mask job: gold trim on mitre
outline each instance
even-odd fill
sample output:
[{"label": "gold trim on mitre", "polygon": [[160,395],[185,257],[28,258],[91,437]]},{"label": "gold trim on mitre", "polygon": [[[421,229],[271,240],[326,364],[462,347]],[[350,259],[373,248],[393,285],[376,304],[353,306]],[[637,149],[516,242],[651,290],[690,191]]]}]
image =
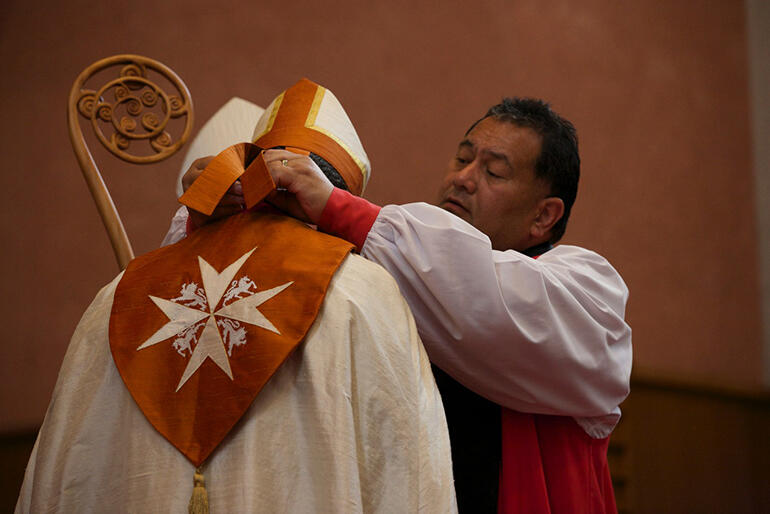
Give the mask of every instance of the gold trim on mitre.
[{"label": "gold trim on mitre", "polygon": [[319,85],[316,90],[316,92],[307,118],[305,124],[308,128],[313,128],[324,97],[325,95],[326,89]]},{"label": "gold trim on mitre", "polygon": [[[276,117],[284,96],[284,93],[280,93],[263,112],[256,125],[252,136],[252,141],[253,141],[261,137],[272,129]],[[265,118],[265,113],[269,113],[269,117]],[[259,133],[259,135],[255,134]]]}]

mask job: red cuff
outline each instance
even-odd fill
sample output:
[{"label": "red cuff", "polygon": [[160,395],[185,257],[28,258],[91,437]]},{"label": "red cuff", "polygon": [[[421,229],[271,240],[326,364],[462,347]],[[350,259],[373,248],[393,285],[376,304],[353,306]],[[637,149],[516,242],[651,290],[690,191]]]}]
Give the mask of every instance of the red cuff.
[{"label": "red cuff", "polygon": [[344,239],[355,245],[360,252],[370,230],[380,211],[380,207],[339,188],[334,188],[325,206],[317,225],[321,231]]}]

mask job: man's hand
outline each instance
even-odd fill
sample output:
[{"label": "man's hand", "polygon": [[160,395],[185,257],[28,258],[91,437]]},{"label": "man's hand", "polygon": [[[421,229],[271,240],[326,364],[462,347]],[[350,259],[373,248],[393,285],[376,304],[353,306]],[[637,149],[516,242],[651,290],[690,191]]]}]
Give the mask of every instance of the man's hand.
[{"label": "man's hand", "polygon": [[[228,190],[215,209],[210,217],[206,215],[188,207],[188,213],[193,224],[198,227],[212,221],[238,213],[244,209],[244,200],[240,182],[236,181]],[[214,156],[208,156],[195,160],[182,178],[183,190],[187,190],[194,181],[198,178]]]},{"label": "man's hand", "polygon": [[334,187],[316,164],[307,156],[299,155],[289,151],[281,150],[266,150],[263,155],[268,169],[278,189],[266,198],[269,203],[295,217],[314,224],[318,222]]}]

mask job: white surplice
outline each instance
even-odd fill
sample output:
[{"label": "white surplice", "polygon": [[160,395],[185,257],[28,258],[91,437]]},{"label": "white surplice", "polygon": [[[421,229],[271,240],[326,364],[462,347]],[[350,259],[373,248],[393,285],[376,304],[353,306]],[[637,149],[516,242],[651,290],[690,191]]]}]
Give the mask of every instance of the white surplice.
[{"label": "white surplice", "polygon": [[390,271],[411,308],[431,361],[471,390],[503,406],[521,412],[572,416],[590,436],[600,438],[609,435],[620,417],[619,405],[628,394],[632,359],[631,330],[624,319],[628,290],[619,273],[599,254],[579,247],[559,244],[536,259],[512,250],[493,251],[489,238],[464,220],[442,209],[423,203],[399,206],[389,205],[380,210],[360,254]]},{"label": "white surplice", "polygon": [[[393,279],[382,268],[356,255],[349,255],[335,274],[316,320],[303,343],[275,373],[238,424],[202,467],[212,514],[242,512],[456,512],[449,444],[443,407],[410,312]],[[110,352],[108,330],[112,299],[120,276],[99,292],[77,327],[64,360],[52,400],[29,462],[15,512],[186,512],[193,485],[194,467],[149,424],[131,397],[117,371]]]}]

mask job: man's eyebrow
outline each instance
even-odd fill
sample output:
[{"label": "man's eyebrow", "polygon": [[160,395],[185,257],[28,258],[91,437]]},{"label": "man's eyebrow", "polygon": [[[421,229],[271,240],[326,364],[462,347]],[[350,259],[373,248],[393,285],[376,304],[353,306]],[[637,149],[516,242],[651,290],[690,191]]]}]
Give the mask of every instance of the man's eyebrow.
[{"label": "man's eyebrow", "polygon": [[505,153],[495,151],[487,149],[483,152],[489,155],[494,159],[504,161],[509,168],[513,170],[513,166]]},{"label": "man's eyebrow", "polygon": [[[513,169],[513,166],[505,153],[493,151],[493,150],[486,149],[482,151],[496,160],[500,160],[504,161],[507,166],[511,169]],[[475,145],[473,141],[472,141],[466,137],[459,143],[458,147],[460,148],[467,147],[475,150]]]}]

